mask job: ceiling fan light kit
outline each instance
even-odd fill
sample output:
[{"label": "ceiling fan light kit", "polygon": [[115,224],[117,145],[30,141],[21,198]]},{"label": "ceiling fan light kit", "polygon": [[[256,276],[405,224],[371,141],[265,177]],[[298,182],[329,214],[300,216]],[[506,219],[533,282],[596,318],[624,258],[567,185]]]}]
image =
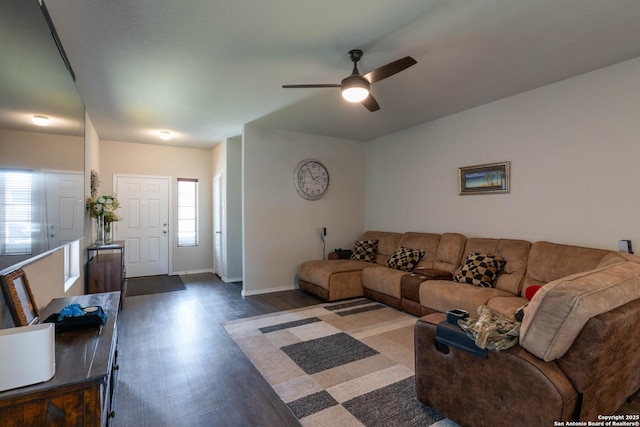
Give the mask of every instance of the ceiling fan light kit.
[{"label": "ceiling fan light kit", "polygon": [[342,80],[340,84],[313,84],[291,85],[283,85],[282,88],[318,88],[337,87],[341,88],[343,98],[348,101],[353,103],[360,102],[371,112],[381,109],[370,91],[370,85],[400,72],[417,63],[414,59],[408,56],[382,66],[362,76],[357,68],[357,64],[364,53],[359,49],[349,50],[349,56],[354,65],[353,70],[351,75]]},{"label": "ceiling fan light kit", "polygon": [[358,75],[345,78],[342,82],[342,97],[346,100],[353,103],[360,102],[364,100],[369,94],[370,88],[370,83],[364,78]]}]

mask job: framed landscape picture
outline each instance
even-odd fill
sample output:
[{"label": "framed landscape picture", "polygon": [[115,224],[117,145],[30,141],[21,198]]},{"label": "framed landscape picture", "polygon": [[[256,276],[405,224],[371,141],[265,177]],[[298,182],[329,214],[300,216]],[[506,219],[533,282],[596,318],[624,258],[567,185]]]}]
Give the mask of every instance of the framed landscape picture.
[{"label": "framed landscape picture", "polygon": [[464,167],[459,167],[459,195],[479,194],[496,193],[509,193],[510,189],[510,162],[495,163]]}]

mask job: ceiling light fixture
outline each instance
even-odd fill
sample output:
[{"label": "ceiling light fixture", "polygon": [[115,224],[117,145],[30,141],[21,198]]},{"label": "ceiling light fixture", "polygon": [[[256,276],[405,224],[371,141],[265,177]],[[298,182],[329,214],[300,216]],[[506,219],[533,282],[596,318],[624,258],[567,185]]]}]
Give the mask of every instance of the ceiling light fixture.
[{"label": "ceiling light fixture", "polygon": [[33,123],[39,126],[46,126],[49,124],[50,120],[48,117],[40,115],[34,115],[32,119]]},{"label": "ceiling light fixture", "polygon": [[171,132],[167,131],[161,131],[160,130],[159,135],[161,139],[166,141],[170,139],[171,137]]},{"label": "ceiling light fixture", "polygon": [[369,95],[370,82],[363,77],[358,75],[352,75],[342,80],[342,94],[343,98],[349,102],[355,103],[360,102],[367,98]]}]

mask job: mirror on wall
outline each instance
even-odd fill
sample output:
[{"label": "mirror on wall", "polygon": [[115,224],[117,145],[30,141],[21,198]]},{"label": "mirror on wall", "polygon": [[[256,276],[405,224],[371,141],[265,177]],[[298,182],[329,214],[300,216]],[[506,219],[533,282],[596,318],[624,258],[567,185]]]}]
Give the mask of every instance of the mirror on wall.
[{"label": "mirror on wall", "polygon": [[[82,238],[84,233],[84,107],[70,70],[54,38],[55,32],[48,22],[45,3],[37,0],[3,0],[0,4],[0,109],[0,273],[10,271],[20,264],[69,242]],[[36,124],[33,117],[48,122]]]}]

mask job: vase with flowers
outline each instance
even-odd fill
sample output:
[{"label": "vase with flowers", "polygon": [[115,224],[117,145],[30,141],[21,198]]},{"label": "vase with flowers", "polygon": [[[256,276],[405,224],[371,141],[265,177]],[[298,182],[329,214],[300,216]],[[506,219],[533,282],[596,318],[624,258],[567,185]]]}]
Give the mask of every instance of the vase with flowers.
[{"label": "vase with flowers", "polygon": [[112,243],[112,237],[111,233],[112,229],[112,223],[121,220],[116,211],[120,205],[116,195],[112,194],[110,195],[106,195],[91,197],[87,198],[86,206],[90,216],[96,219],[96,237],[95,246],[101,246]]}]

